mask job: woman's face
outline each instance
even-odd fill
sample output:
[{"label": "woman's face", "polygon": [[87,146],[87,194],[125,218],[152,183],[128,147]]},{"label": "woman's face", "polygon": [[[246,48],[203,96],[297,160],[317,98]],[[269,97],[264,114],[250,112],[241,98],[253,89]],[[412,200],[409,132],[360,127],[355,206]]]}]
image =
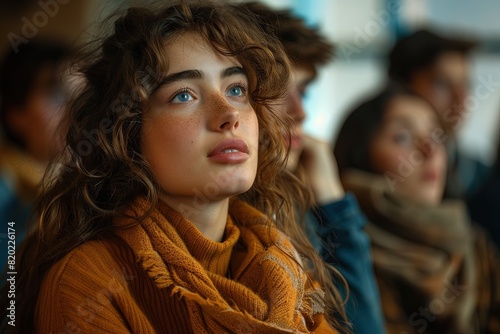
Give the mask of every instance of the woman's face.
[{"label": "woman's face", "polygon": [[303,103],[303,98],[307,89],[309,84],[313,81],[315,74],[312,70],[306,67],[294,66],[291,71],[291,80],[289,90],[284,102],[283,107],[292,120],[290,150],[289,157],[287,161],[287,168],[292,171],[296,169],[299,161],[299,158],[303,150],[303,126],[306,116]]},{"label": "woman's face", "polygon": [[245,192],[252,186],[256,175],[258,160],[258,146],[259,130],[257,117],[247,93],[248,80],[243,69],[236,59],[223,56],[217,53],[198,35],[191,33],[184,33],[167,46],[165,54],[168,58],[169,68],[157,90],[152,95],[150,108],[144,113],[141,143],[143,154],[151,166],[154,177],[161,188],[160,198],[177,208],[182,202],[189,207],[225,199],[231,196]]},{"label": "woman's face", "polygon": [[427,103],[417,98],[409,96],[400,96],[392,99],[389,103],[381,126],[375,136],[370,149],[370,155],[372,163],[376,171],[384,175],[391,189],[406,198],[418,203],[435,205],[441,202],[445,183],[446,157],[444,146],[445,136],[435,113]]}]

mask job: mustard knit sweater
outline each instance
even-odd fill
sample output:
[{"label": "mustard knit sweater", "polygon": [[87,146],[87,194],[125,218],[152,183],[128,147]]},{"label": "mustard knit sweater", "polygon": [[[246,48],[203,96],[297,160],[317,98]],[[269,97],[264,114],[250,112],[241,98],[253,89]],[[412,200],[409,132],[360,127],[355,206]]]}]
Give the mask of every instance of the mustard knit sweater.
[{"label": "mustard knit sweater", "polygon": [[[237,201],[231,205],[223,242],[214,242],[204,237],[192,223],[164,204],[141,223],[118,231],[115,236],[100,240],[90,241],[79,246],[54,265],[44,279],[37,303],[35,318],[36,331],[41,333],[274,333],[336,333],[324,319],[319,289],[312,288],[307,282],[304,273],[296,263],[272,242],[294,257],[294,251],[288,239],[274,228],[269,234],[265,224],[266,218],[245,203]],[[137,199],[128,213],[135,217],[144,213],[148,204],[144,199]],[[120,226],[127,226],[132,220],[121,219],[114,222]]]}]

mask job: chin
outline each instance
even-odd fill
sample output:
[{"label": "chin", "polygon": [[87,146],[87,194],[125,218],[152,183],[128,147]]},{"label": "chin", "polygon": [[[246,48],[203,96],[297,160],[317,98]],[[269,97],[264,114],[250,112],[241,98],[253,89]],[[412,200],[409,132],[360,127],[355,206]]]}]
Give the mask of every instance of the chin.
[{"label": "chin", "polygon": [[436,195],[432,196],[430,201],[431,203],[429,204],[433,205],[437,205],[436,206],[441,204],[443,200],[443,195],[441,194]]},{"label": "chin", "polygon": [[244,193],[251,189],[253,185],[255,178],[238,178],[240,179],[227,180],[224,184],[220,186],[219,191],[216,197],[220,199],[228,198],[237,195]]},{"label": "chin", "polygon": [[250,187],[226,189],[222,189],[221,192],[211,198],[213,200],[223,200],[236,196],[240,195],[246,192],[251,189],[251,185]]},{"label": "chin", "polygon": [[252,188],[254,181],[255,180],[244,180],[246,181],[242,181],[233,188],[228,191],[234,195],[238,195],[246,192]]},{"label": "chin", "polygon": [[426,205],[433,206],[437,206],[441,204],[442,200],[442,195],[441,195],[436,192],[427,192],[423,194],[422,195],[419,202]]}]

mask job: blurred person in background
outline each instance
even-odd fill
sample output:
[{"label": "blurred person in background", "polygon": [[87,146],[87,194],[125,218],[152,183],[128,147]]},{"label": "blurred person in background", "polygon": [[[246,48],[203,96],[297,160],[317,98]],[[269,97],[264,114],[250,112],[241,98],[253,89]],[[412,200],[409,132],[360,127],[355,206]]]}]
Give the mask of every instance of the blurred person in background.
[{"label": "blurred person in background", "polygon": [[292,136],[289,141],[290,153],[286,167],[310,186],[313,193],[315,205],[310,205],[311,210],[307,215],[306,228],[318,251],[327,262],[340,271],[342,275],[347,281],[349,289],[349,297],[345,306],[348,318],[352,323],[353,331],[358,334],[385,333],[379,295],[374,276],[370,250],[370,241],[363,229],[366,223],[366,219],[361,212],[355,197],[351,194],[345,193],[336,170],[336,163],[329,143],[314,139],[303,133],[303,126],[306,116],[303,100],[309,86],[316,78],[320,67],[330,62],[333,56],[334,47],[317,29],[308,27],[303,20],[293,15],[290,10],[275,10],[259,3],[242,4],[260,17],[263,28],[269,30],[278,37],[292,63],[292,78],[288,94],[285,98],[283,105],[284,112],[288,114],[292,123]]},{"label": "blurred person in background", "polygon": [[447,184],[445,192],[445,197],[458,198],[471,198],[484,182],[489,173],[489,168],[479,161],[468,156],[461,152],[457,144],[456,136],[464,121],[468,118],[467,101],[470,86],[468,56],[477,43],[471,40],[455,38],[446,38],[428,30],[420,30],[398,41],[389,54],[389,63],[388,72],[390,79],[406,85],[429,101],[437,111],[441,125],[446,134],[446,144],[448,155],[448,163]]},{"label": "blurred person in background", "polygon": [[357,196],[360,205],[369,220],[366,229],[371,238],[374,266],[379,286],[387,330],[393,334],[408,333],[500,333],[500,259],[497,249],[481,229],[471,224],[463,200],[453,199],[443,200],[447,166],[447,156],[444,144],[446,137],[434,108],[428,101],[409,89],[397,86],[388,88],[373,98],[361,104],[348,115],[339,132],[334,151],[343,185]]},{"label": "blurred person in background", "polygon": [[[61,43],[46,40],[34,40],[20,46],[17,53],[12,49],[0,66],[0,97],[1,133],[4,137],[0,139],[0,221],[4,229],[1,236],[0,245],[7,248],[7,222],[15,222],[16,243],[20,242],[25,236],[28,223],[32,218],[32,205],[38,191],[38,187],[46,167],[53,157],[61,150],[63,141],[57,130],[63,115],[65,98],[61,83],[60,65],[69,49]],[[2,255],[0,265],[3,270],[6,258]]]}]

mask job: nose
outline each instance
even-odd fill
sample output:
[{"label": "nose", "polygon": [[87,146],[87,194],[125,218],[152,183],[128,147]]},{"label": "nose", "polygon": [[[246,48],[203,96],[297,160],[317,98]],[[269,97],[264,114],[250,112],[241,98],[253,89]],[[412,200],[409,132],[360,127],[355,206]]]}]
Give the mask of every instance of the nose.
[{"label": "nose", "polygon": [[428,160],[432,159],[441,148],[442,148],[443,144],[439,142],[437,142],[431,137],[427,137],[423,138],[418,141],[417,148],[422,154],[425,159]]},{"label": "nose", "polygon": [[434,145],[434,147],[426,148],[421,148],[420,151],[427,160],[431,159],[434,156],[436,148]]},{"label": "nose", "polygon": [[290,92],[287,98],[287,106],[289,115],[292,116],[293,120],[297,123],[302,123],[304,120],[306,116],[303,106],[303,104],[302,97],[298,91],[293,91],[291,92]]},{"label": "nose", "polygon": [[240,123],[240,112],[221,95],[217,94],[209,100],[210,116],[210,120],[209,125],[212,131],[226,131],[238,128]]}]

